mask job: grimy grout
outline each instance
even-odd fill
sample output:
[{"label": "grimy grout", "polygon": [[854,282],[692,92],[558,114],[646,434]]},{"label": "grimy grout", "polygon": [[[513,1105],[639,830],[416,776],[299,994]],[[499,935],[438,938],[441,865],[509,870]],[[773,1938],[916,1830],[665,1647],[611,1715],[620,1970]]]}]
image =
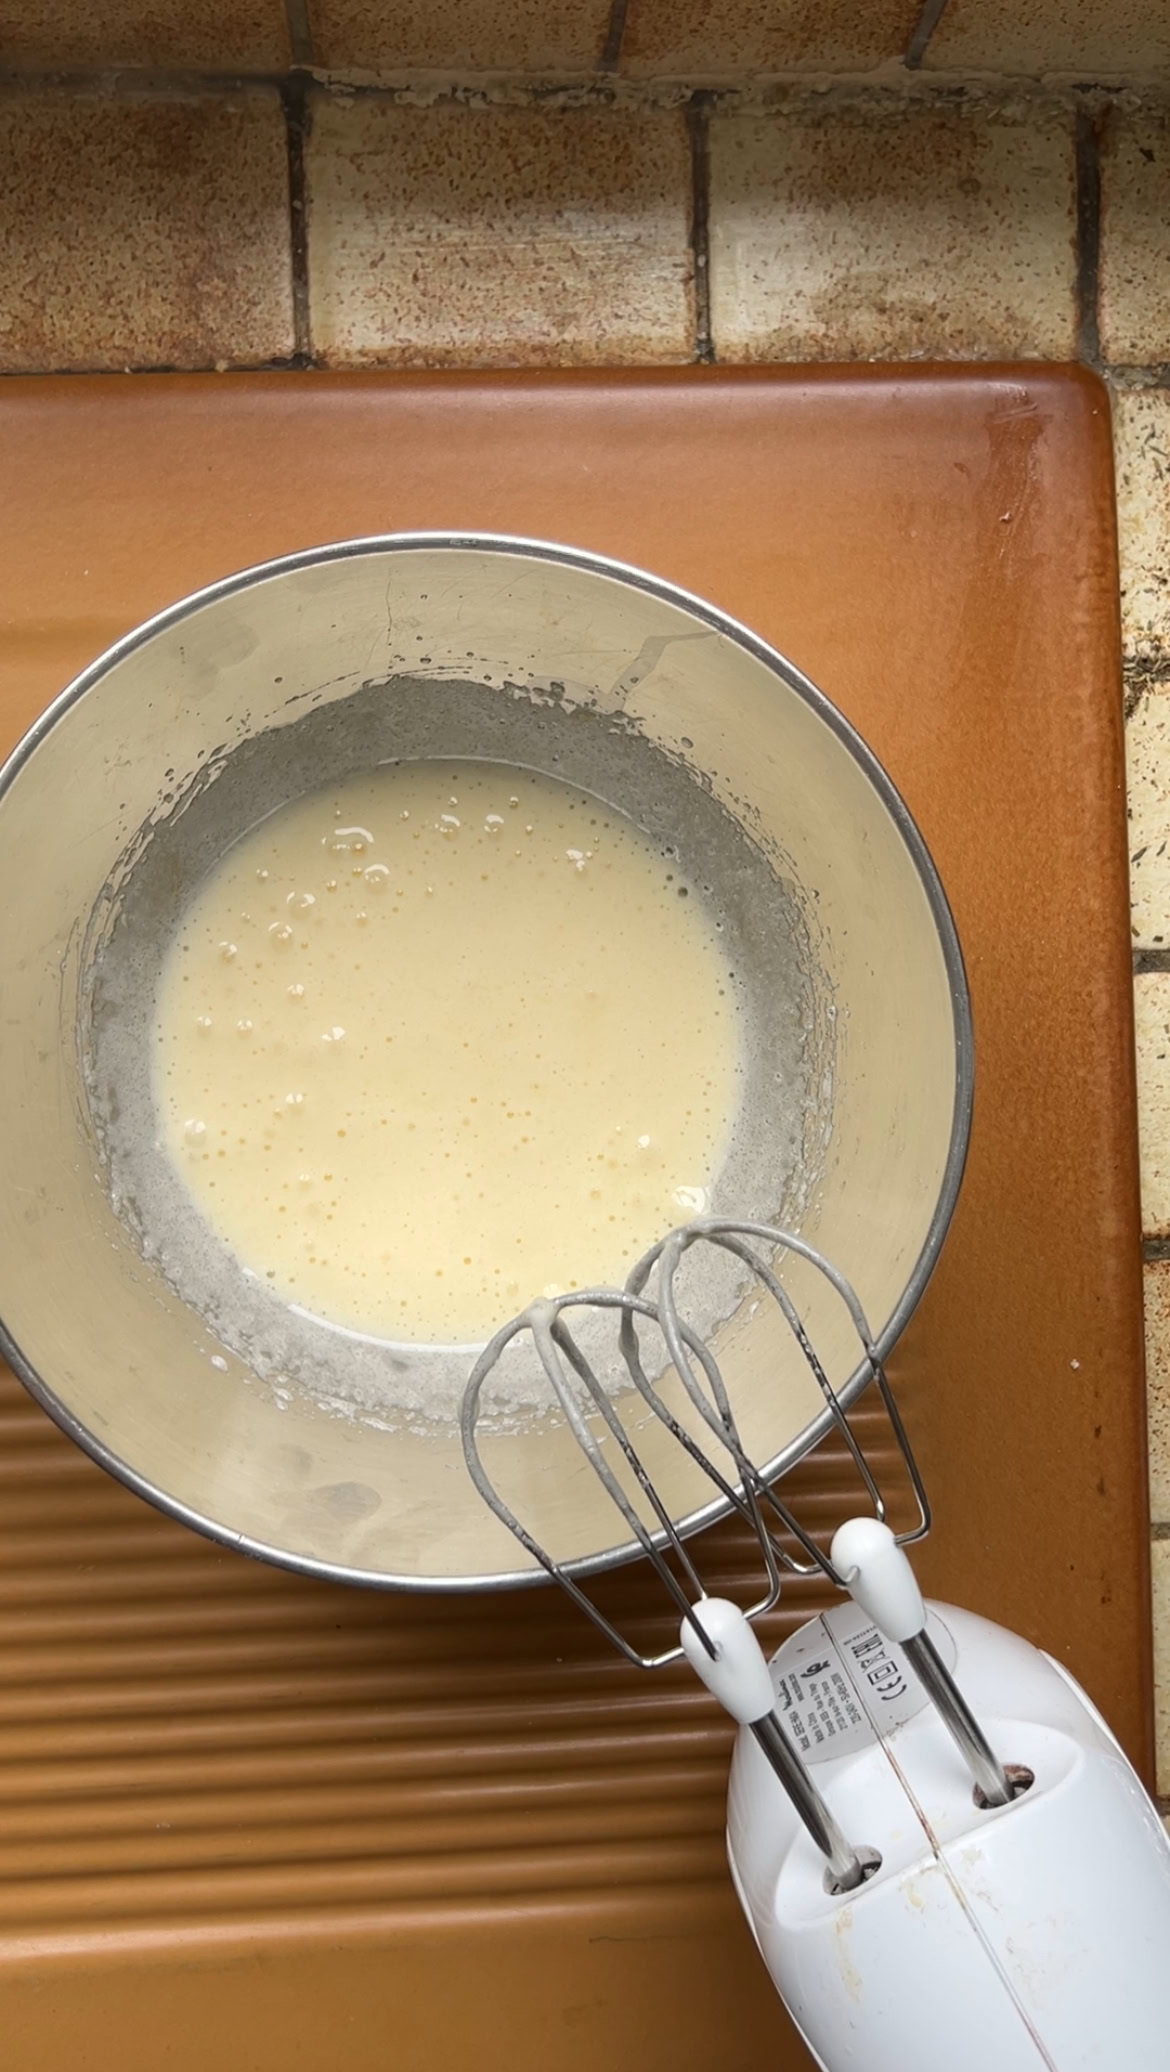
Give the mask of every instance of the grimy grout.
[{"label": "grimy grout", "polygon": [[598,67],[601,72],[616,72],[620,62],[625,34],[629,0],[611,0],[610,12],[606,36]]},{"label": "grimy grout", "polygon": [[295,366],[306,367],[313,365],[308,264],[308,189],[305,152],[311,123],[311,112],[304,83],[293,81],[281,89],[281,97],[286,133],[289,198],[289,236]]},{"label": "grimy grout", "polygon": [[1089,366],[1100,366],[1099,286],[1100,266],[1100,114],[1088,108],[1078,108],[1075,119],[1076,235],[1077,356]]},{"label": "grimy grout", "polygon": [[915,70],[921,66],[931,40],[949,0],[923,0],[923,5],[917,22],[911,34],[907,47],[904,61],[908,69]]},{"label": "grimy grout", "polygon": [[687,109],[687,128],[690,147],[691,203],[689,238],[692,257],[694,296],[694,352],[696,361],[702,364],[712,364],[716,357],[712,327],[710,291],[710,166],[709,127],[710,95],[700,92],[694,95]]},{"label": "grimy grout", "polygon": [[739,78],[702,73],[636,78],[602,69],[602,62],[574,71],[539,75],[487,70],[471,75],[415,66],[377,76],[327,67],[316,61],[305,0],[287,0],[292,63],[286,68],[230,69],[117,65],[0,65],[0,91],[11,93],[75,92],[109,97],[198,96],[281,88],[298,79],[317,92],[348,98],[378,98],[421,106],[445,103],[470,106],[601,105],[644,111],[685,107],[697,92],[706,93],[717,108],[805,118],[822,111],[827,117],[850,110],[895,116],[919,108],[1012,109],[1022,117],[1033,108],[1107,110],[1110,106],[1170,108],[1170,84],[1165,79],[1113,80],[920,73],[899,59],[867,72],[746,73]]},{"label": "grimy grout", "polygon": [[285,14],[293,67],[311,69],[315,61],[315,54],[308,0],[285,0]]}]

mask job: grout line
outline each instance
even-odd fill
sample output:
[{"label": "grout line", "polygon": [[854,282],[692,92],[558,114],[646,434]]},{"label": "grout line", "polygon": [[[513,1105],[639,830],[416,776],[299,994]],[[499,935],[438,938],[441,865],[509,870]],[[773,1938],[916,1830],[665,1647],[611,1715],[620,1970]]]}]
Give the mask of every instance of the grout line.
[{"label": "grout line", "polygon": [[947,0],[924,0],[921,13],[908,43],[904,60],[905,67],[909,70],[917,70],[921,65],[930,41],[947,4]]},{"label": "grout line", "polygon": [[1133,971],[1135,976],[1153,973],[1164,973],[1170,971],[1170,947],[1165,948],[1154,946],[1136,948],[1133,952]]},{"label": "grout line", "polygon": [[1142,1256],[1144,1263],[1158,1263],[1170,1258],[1170,1238],[1156,1237],[1144,1237],[1142,1243]]},{"label": "grout line", "polygon": [[294,336],[294,365],[308,366],[313,364],[308,266],[308,222],[305,150],[311,119],[306,86],[303,81],[291,81],[281,89],[281,97],[286,127],[290,225],[290,255]]},{"label": "grout line", "polygon": [[[620,95],[621,103],[640,108],[684,106],[699,91],[728,107],[754,110],[821,109],[827,98],[842,107],[870,107],[891,112],[924,104],[986,108],[1005,101],[1069,111],[1131,106],[1136,92],[1150,106],[1167,105],[1167,91],[1154,81],[1100,83],[994,74],[964,76],[910,71],[913,37],[905,59],[891,51],[886,71],[875,73],[746,72],[739,76],[673,75],[610,78],[597,75],[619,59],[610,55],[623,33],[629,0],[613,0],[603,52],[596,65],[574,72],[462,71],[417,66],[374,76],[326,67],[313,55],[312,0],[284,0],[293,59],[289,67],[240,70],[170,66],[44,64],[25,68],[0,62],[0,89],[6,92],[87,91],[109,95],[235,91],[256,86],[280,86],[308,68],[322,90],[357,97],[416,98],[428,105],[447,100],[531,101]],[[923,15],[935,12],[935,0],[929,0]]]},{"label": "grout line", "polygon": [[1139,363],[1101,363],[1115,390],[1132,392],[1154,389],[1160,390],[1170,387],[1170,362]]},{"label": "grout line", "polygon": [[598,67],[602,73],[615,71],[619,65],[626,26],[629,0],[612,0],[606,37]]},{"label": "grout line", "polygon": [[1100,364],[1100,340],[1098,306],[1100,259],[1100,171],[1098,118],[1086,109],[1078,109],[1075,128],[1077,357],[1094,367]]},{"label": "grout line", "polygon": [[315,63],[313,37],[309,9],[309,0],[285,0],[285,9],[293,67],[311,69]]},{"label": "grout line", "polygon": [[44,364],[0,370],[0,391],[8,381],[18,381],[33,376],[51,375],[55,383],[109,376],[115,380],[131,374],[137,379],[169,378],[176,375],[209,374],[246,376],[287,371],[303,371],[307,363],[304,357],[294,353],[261,360],[212,360],[190,361],[184,364],[140,361],[99,362],[91,365],[57,366]]},{"label": "grout line", "polygon": [[[712,107],[768,114],[859,107],[894,114],[925,106],[992,108],[1006,101],[1016,108],[1025,102],[1080,115],[1130,105],[1136,90],[1149,105],[1164,105],[1166,98],[1152,83],[1092,85],[985,74],[966,78],[908,70],[910,59],[890,58],[894,70],[882,75],[778,73],[718,81],[683,77],[633,79],[604,70],[629,0],[611,0],[611,19],[604,54],[589,74],[454,73],[418,69],[378,78],[352,76],[317,63],[312,55],[311,0],[286,0],[290,36],[297,54],[289,68],[224,71],[186,68],[58,66],[22,69],[0,63],[0,92],[7,94],[73,93],[114,98],[183,97],[287,87],[309,72],[318,91],[347,99],[371,98],[412,105],[527,106],[552,104],[567,108],[598,104],[640,110],[679,110],[701,97]],[[1170,382],[1169,362],[1157,367],[1119,366],[1119,380]]]},{"label": "grout line", "polygon": [[716,360],[711,317],[709,215],[710,203],[710,156],[709,119],[711,95],[700,92],[691,97],[686,113],[691,160],[691,213],[689,235],[693,266],[695,314],[694,358],[700,363],[708,364]]}]

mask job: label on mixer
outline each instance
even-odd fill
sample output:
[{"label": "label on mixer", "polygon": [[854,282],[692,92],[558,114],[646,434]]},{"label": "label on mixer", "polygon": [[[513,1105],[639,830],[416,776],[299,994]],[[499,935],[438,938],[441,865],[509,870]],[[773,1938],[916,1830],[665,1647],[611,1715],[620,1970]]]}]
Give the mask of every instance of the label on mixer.
[{"label": "label on mixer", "polygon": [[[875,1740],[875,1728],[885,1732],[911,1718],[928,1703],[926,1695],[898,1646],[888,1641],[857,1606],[844,1604],[801,1629],[779,1652],[770,1665],[779,1716],[799,1753],[810,1763],[844,1755]],[[957,1652],[951,1634],[932,1611],[928,1618],[928,1632],[948,1668],[954,1669]]]}]

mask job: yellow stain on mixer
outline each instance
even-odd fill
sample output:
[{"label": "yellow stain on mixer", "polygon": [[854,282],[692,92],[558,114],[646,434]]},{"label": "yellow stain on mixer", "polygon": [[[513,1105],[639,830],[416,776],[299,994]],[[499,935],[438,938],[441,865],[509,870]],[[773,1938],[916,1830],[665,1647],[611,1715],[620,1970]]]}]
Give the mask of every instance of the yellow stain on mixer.
[{"label": "yellow stain on mixer", "polygon": [[169,951],[158,995],[154,1092],[165,1145],[202,1213],[243,1264],[288,1301],[352,1329],[417,1343],[477,1341],[535,1293],[620,1279],[660,1232],[703,1206],[732,1128],[739,1092],[741,1042],[734,988],[715,922],[672,858],[602,801],[547,777],[494,763],[390,764],[285,806],[239,841],[198,889]]}]

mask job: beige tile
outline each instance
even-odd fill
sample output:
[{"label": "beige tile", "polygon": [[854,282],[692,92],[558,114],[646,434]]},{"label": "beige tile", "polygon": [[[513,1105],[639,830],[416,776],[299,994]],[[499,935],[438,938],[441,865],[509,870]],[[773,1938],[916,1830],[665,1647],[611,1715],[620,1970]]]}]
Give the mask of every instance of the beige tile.
[{"label": "beige tile", "polygon": [[787,0],[783,6],[772,0],[724,0],[714,9],[707,0],[630,0],[622,49],[622,70],[636,76],[675,77],[716,81],[748,75],[866,70],[902,56],[921,11],[920,0]]},{"label": "beige tile", "polygon": [[596,68],[605,45],[610,13],[609,0],[404,0],[390,7],[382,0],[313,0],[312,17],[317,63],[343,73],[381,75],[429,69],[469,74],[494,71],[527,74],[584,74]]},{"label": "beige tile", "polygon": [[691,357],[693,316],[688,242],[689,158],[683,119],[677,112],[541,111],[514,108],[404,107],[378,100],[321,97],[315,111],[309,146],[309,263],[314,346],[330,364],[510,365],[677,361]]},{"label": "beige tile", "polygon": [[1164,683],[1148,689],[1126,725],[1130,834],[1132,927],[1136,945],[1149,948],[1170,947],[1170,684]]},{"label": "beige tile", "polygon": [[1131,655],[1156,655],[1170,647],[1170,394],[1162,389],[1115,392],[1113,402],[1123,633],[1126,650]]},{"label": "beige tile", "polygon": [[1157,1791],[1164,1796],[1170,1795],[1170,1540],[1154,1539],[1151,1548],[1152,1569]]},{"label": "beige tile", "polygon": [[1149,1426],[1151,1516],[1156,1523],[1170,1524],[1170,1259],[1146,1264],[1144,1271],[1144,1297]]},{"label": "beige tile", "polygon": [[1143,1228],[1148,1235],[1170,1235],[1170,973],[1140,973],[1135,979],[1135,1005]]},{"label": "beige tile", "polygon": [[1061,73],[1083,80],[1149,75],[1170,64],[1170,12],[1160,0],[949,0],[926,51],[925,68],[1030,75]]},{"label": "beige tile", "polygon": [[210,365],[220,361],[247,365],[287,354],[292,348],[286,141],[276,91],[260,88],[243,93],[176,100],[89,98],[61,93],[9,94],[0,98],[0,371]]},{"label": "beige tile", "polygon": [[1170,270],[1170,115],[1147,112],[1110,119],[1103,136],[1101,166],[1100,320],[1103,355],[1116,364],[1170,361],[1170,296],[1166,293]]},{"label": "beige tile", "polygon": [[289,44],[283,0],[181,0],[39,0],[0,0],[0,50],[6,67],[187,67],[225,72],[282,69],[289,61]]},{"label": "beige tile", "polygon": [[1074,162],[1069,118],[1051,117],[1020,124],[969,110],[921,108],[879,113],[844,110],[825,117],[723,115],[711,124],[711,283],[714,336],[719,356],[731,359],[806,359],[1071,356],[1074,345]]}]

